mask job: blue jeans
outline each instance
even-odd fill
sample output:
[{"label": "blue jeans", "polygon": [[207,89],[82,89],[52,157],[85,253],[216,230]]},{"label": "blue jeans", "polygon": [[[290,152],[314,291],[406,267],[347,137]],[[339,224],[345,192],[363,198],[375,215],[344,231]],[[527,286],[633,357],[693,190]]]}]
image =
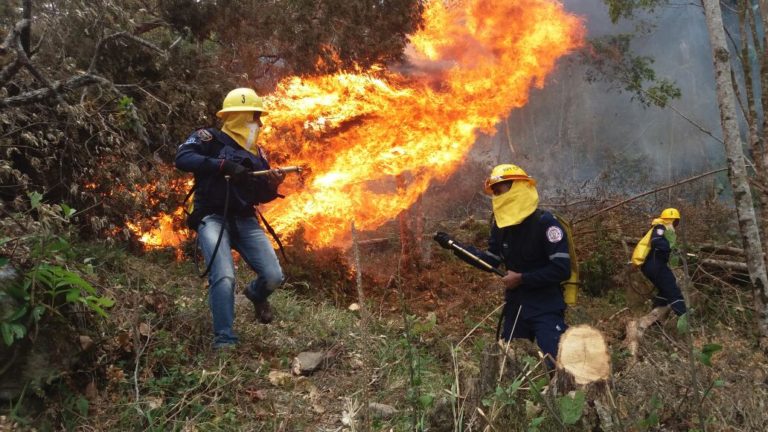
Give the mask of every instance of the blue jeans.
[{"label": "blue jeans", "polygon": [[208,276],[209,286],[209,304],[213,320],[214,348],[237,343],[238,339],[233,330],[234,314],[235,272],[231,249],[236,249],[246,262],[258,275],[246,288],[246,296],[254,302],[263,302],[283,281],[283,273],[277,257],[272,245],[255,217],[232,217],[225,221],[222,216],[213,214],[203,218],[198,228],[198,243],[202,250],[206,265],[210,262],[223,224],[224,229],[220,244],[215,256]]}]

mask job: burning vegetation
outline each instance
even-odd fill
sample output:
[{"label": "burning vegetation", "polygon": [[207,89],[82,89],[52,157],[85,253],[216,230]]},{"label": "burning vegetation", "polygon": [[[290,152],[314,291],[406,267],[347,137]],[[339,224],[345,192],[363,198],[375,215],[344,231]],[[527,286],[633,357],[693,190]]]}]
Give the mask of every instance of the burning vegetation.
[{"label": "burning vegetation", "polygon": [[[461,166],[479,133],[493,134],[496,124],[512,110],[526,104],[531,86],[541,87],[559,59],[581,45],[584,29],[578,18],[565,12],[561,4],[545,0],[510,2],[459,2],[449,7],[442,2],[431,2],[425,11],[423,27],[412,36],[406,64],[397,70],[378,67],[315,77],[290,77],[281,81],[267,99],[268,110],[261,142],[271,156],[273,165],[299,165],[309,167],[309,172],[301,183],[288,184],[284,191],[286,198],[270,204],[264,212],[278,232],[288,234],[303,225],[306,238],[319,246],[339,244],[348,239],[350,221],[363,230],[375,229],[410,207],[433,181],[445,181]],[[147,230],[135,224],[128,225],[148,247],[176,245],[187,233],[168,233],[177,229],[182,212],[178,210],[171,215],[165,214],[155,217],[163,225]],[[404,187],[397,187],[398,177]]]}]

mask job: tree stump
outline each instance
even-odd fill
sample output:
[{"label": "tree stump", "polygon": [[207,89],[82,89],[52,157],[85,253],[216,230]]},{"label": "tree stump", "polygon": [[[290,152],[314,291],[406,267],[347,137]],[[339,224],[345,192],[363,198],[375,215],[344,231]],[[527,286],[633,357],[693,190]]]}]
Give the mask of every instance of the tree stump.
[{"label": "tree stump", "polygon": [[552,388],[553,393],[565,394],[577,390],[582,391],[585,395],[585,405],[582,420],[591,430],[595,427],[605,430],[613,430],[617,421],[611,400],[609,385],[611,370],[611,359],[605,339],[601,332],[588,325],[580,325],[569,328],[561,337],[558,353],[557,366]]}]

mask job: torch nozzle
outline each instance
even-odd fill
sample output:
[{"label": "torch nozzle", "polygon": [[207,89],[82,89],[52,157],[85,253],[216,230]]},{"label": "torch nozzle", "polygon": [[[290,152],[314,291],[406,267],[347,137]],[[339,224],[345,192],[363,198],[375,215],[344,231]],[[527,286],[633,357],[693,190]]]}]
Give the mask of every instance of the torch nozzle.
[{"label": "torch nozzle", "polygon": [[301,166],[288,166],[286,167],[274,168],[274,169],[250,172],[250,175],[255,177],[260,176],[266,175],[272,172],[277,172],[279,171],[285,173],[301,173],[305,168]]}]

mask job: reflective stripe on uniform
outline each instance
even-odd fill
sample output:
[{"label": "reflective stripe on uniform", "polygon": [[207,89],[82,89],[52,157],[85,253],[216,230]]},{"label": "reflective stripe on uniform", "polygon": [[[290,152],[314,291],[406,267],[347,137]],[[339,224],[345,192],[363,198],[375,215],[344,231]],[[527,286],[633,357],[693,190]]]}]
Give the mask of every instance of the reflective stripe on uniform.
[{"label": "reflective stripe on uniform", "polygon": [[502,261],[502,259],[501,257],[494,254],[490,252],[486,252],[486,254],[497,260]]},{"label": "reflective stripe on uniform", "polygon": [[559,252],[549,256],[549,259],[552,260],[559,258],[566,258],[570,259],[570,257],[569,253]]}]

